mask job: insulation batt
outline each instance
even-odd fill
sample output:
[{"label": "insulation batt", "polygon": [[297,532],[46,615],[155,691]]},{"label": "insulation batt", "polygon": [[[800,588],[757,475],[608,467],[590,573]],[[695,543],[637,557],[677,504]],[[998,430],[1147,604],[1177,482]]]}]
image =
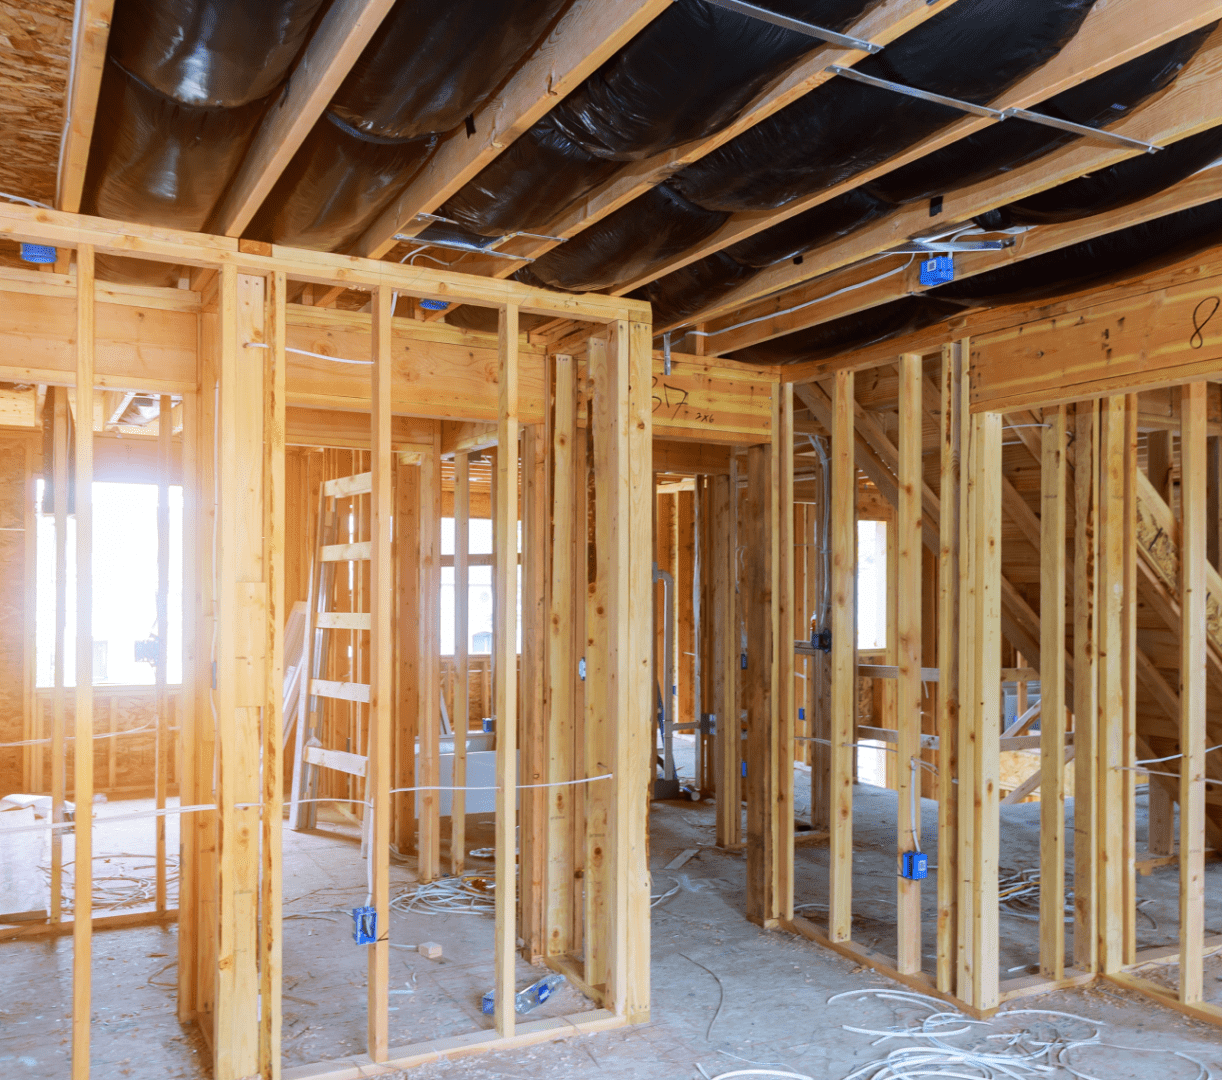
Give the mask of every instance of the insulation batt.
[{"label": "insulation batt", "polygon": [[[801,59],[824,45],[816,39],[694,0],[678,0],[448,202],[442,212],[477,233],[491,237],[518,230],[538,231],[617,172],[617,163],[641,159],[717,132],[737,118],[756,95]],[[833,29],[844,29],[872,4],[872,0],[773,0],[770,9]]]},{"label": "insulation batt", "polygon": [[865,347],[931,326],[969,307],[1036,300],[1158,269],[1222,241],[1222,200],[1218,200],[934,289],[922,295],[903,297],[885,304],[812,327],[732,353],[730,358],[751,363],[787,364],[822,359]]},{"label": "insulation batt", "polygon": [[547,29],[563,5],[563,0],[452,0],[444,6],[416,0],[399,0],[361,55],[328,108],[273,189],[249,231],[253,236],[279,243],[324,250],[347,250],[420,170],[441,135],[456,128],[488,98]]},{"label": "insulation batt", "polygon": [[256,3],[221,0],[117,0],[108,45],[108,55],[159,93],[189,105],[235,108],[266,96],[281,83],[306,40],[322,0],[260,0]]},{"label": "insulation batt", "polygon": [[[670,182],[692,202],[709,209],[740,211],[775,208],[806,195],[843,182],[961,118],[962,113],[949,107],[836,78],[679,172]],[[1095,0],[960,0],[855,67],[862,73],[979,104],[987,103],[1053,57],[1077,32]]]},{"label": "insulation batt", "polygon": [[[905,203],[952,191],[1026,164],[1080,137],[1015,117],[983,129],[872,182],[866,188],[875,194],[894,203]],[[1092,127],[1106,128],[1170,85],[1216,27],[1216,23],[1164,45],[1051,98],[1035,107],[1033,111]]]}]

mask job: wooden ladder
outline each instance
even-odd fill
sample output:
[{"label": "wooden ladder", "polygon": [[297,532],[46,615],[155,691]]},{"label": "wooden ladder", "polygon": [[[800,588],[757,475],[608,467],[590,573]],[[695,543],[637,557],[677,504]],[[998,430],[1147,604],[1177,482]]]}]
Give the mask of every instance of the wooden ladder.
[{"label": "wooden ladder", "polygon": [[[366,562],[371,558],[371,542],[341,542],[340,500],[371,494],[371,472],[324,481],[321,490],[302,668],[310,673],[309,692],[300,694],[288,825],[296,831],[315,827],[318,791],[320,769],[329,769],[363,779],[366,773],[368,729],[364,731],[365,753],[326,747],[322,743],[320,701],[337,700],[369,704],[370,696],[369,684],[325,678],[331,632],[371,631],[371,615],[367,612],[344,612],[327,610],[334,591],[336,565]],[[349,535],[347,515],[343,515],[343,535]]]}]

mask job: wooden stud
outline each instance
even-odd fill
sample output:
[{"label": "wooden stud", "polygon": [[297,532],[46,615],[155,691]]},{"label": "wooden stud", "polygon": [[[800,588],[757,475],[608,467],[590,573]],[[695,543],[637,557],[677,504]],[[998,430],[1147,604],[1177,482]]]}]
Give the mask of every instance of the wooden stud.
[{"label": "wooden stud", "polygon": [[[1137,954],[1136,827],[1137,694],[1137,678],[1140,662],[1137,635],[1137,614],[1140,601],[1137,587],[1138,395],[1130,394],[1125,397],[1124,474],[1123,598],[1121,623],[1122,675],[1124,707],[1122,742],[1121,802],[1124,813],[1122,860],[1124,943],[1122,961],[1126,966],[1135,963]],[[1152,793],[1154,784],[1146,789]]]},{"label": "wooden stud", "polygon": [[[902,354],[899,363],[899,500],[893,533],[897,550],[897,719],[897,864],[904,852],[920,850],[920,788],[922,681],[922,572],[923,550],[922,470],[923,392],[922,357],[918,354]],[[897,867],[897,970],[911,975],[921,971],[922,942],[920,882],[899,876]]]},{"label": "wooden stud", "polygon": [[829,939],[834,942],[847,942],[851,935],[852,907],[852,833],[855,717],[856,707],[856,474],[854,448],[854,374],[850,371],[836,373],[832,397],[831,582],[832,613],[831,694],[831,732],[832,800],[830,830]]},{"label": "wooden stud", "polygon": [[[266,330],[268,341],[264,364],[264,440],[263,561],[268,600],[266,626],[267,667],[263,725],[262,822],[262,892],[260,934],[260,1072],[264,1080],[280,1080],[281,1054],[283,947],[282,926],[283,868],[281,844],[284,782],[284,720],[283,716],[285,589],[285,382],[286,378],[285,329],[286,277],[281,271],[268,276]],[[163,397],[163,415],[168,415],[168,399]]]},{"label": "wooden stud", "polygon": [[[779,799],[777,760],[778,708],[772,676],[775,642],[774,609],[777,602],[773,580],[777,526],[775,518],[778,491],[771,481],[771,460],[779,448],[762,445],[748,448],[745,529],[745,586],[747,597],[747,666],[744,678],[747,711],[746,764],[746,799],[747,803],[745,908],[748,919],[766,928],[777,925],[777,852],[774,831],[774,805]],[[774,404],[774,420],[779,411]]]},{"label": "wooden stud", "polygon": [[393,375],[391,332],[393,301],[391,288],[382,285],[373,295],[372,383],[371,446],[370,673],[368,759],[366,774],[368,849],[370,893],[367,903],[376,909],[377,942],[368,946],[367,1007],[367,1051],[374,1061],[386,1060],[388,1050],[389,910],[389,875],[392,701],[392,592],[393,570],[391,544],[392,514],[391,386]]},{"label": "wooden stud", "polygon": [[[441,483],[439,433],[434,435],[434,446],[421,457],[419,473],[418,633],[414,635],[419,653],[417,672],[417,726],[419,802],[417,845],[418,871],[421,881],[428,882],[440,877],[440,793],[436,789],[440,783],[440,564]],[[387,416],[391,414],[392,406],[387,404]]]},{"label": "wooden stud", "polygon": [[981,1010],[995,1008],[999,1001],[998,859],[999,855],[999,756],[1000,720],[999,703],[1001,627],[1001,415],[987,414],[972,417],[973,503],[972,527],[975,550],[973,562],[977,577],[971,648],[974,662],[972,722],[975,746],[975,878],[977,892],[972,939],[974,948],[972,994],[968,1002]]},{"label": "wooden stud", "polygon": [[[169,695],[167,690],[169,557],[169,498],[172,434],[172,397],[162,394],[159,403],[158,430],[157,573],[156,606],[157,645],[154,675],[154,793],[155,809],[165,810],[169,740]],[[163,815],[155,818],[155,876],[154,895],[156,911],[160,914],[166,911],[166,821]]]},{"label": "wooden stud", "polygon": [[1179,915],[1180,963],[1179,1001],[1186,1004],[1203,1001],[1204,877],[1206,738],[1206,529],[1205,511],[1207,383],[1194,381],[1180,388],[1181,512],[1180,543],[1180,723],[1179,840],[1180,864]]},{"label": "wooden stud", "polygon": [[500,400],[497,447],[495,524],[495,601],[493,643],[496,658],[495,707],[496,737],[495,914],[495,1019],[497,1033],[504,1038],[513,1037],[515,1024],[515,876],[517,769],[516,755],[517,699],[518,491],[518,310],[513,304],[500,309],[498,381]]},{"label": "wooden stud", "polygon": [[1098,896],[1096,928],[1098,965],[1105,974],[1118,971],[1124,964],[1124,838],[1125,826],[1123,770],[1125,763],[1125,673],[1124,669],[1126,496],[1126,398],[1116,395],[1100,401],[1099,468],[1098,658],[1097,725],[1097,884]]},{"label": "wooden stud", "polygon": [[962,389],[966,378],[967,342],[942,346],[940,438],[940,530],[938,564],[938,657],[939,677],[937,702],[939,743],[938,760],[939,831],[937,892],[938,898],[936,987],[942,993],[953,991],[957,952],[957,890],[958,818],[957,751],[960,703],[959,688],[959,583]]},{"label": "wooden stud", "polygon": [[[553,421],[550,589],[547,625],[547,681],[546,782],[559,785],[576,777],[574,726],[576,661],[574,655],[574,575],[583,569],[575,548],[575,505],[576,375],[574,359],[565,353],[554,356],[554,417]],[[574,788],[559,786],[547,790],[545,950],[549,958],[574,952]]]},{"label": "wooden stud", "polygon": [[[69,491],[69,409],[66,390],[61,387],[47,389],[52,398],[52,430],[53,506],[55,525],[55,642],[50,748],[52,823],[65,821],[64,809],[66,770],[66,732],[65,683],[67,573],[67,526]],[[50,901],[51,921],[58,924],[62,917],[62,828],[51,831]],[[36,773],[38,787],[44,782],[41,760]],[[43,733],[39,724],[37,730],[39,737]]]},{"label": "wooden stud", "polygon": [[454,523],[455,669],[454,700],[452,723],[454,734],[454,755],[452,769],[451,818],[451,874],[462,874],[465,866],[466,826],[466,803],[464,787],[467,781],[467,744],[470,725],[469,590],[469,569],[470,532],[469,523],[470,493],[470,459],[467,453],[458,451],[455,456]]},{"label": "wooden stud", "polygon": [[1099,427],[1097,402],[1082,402],[1075,407],[1074,452],[1074,636],[1073,678],[1074,696],[1075,797],[1074,830],[1074,966],[1083,971],[1097,971],[1097,850],[1095,845],[1098,765],[1097,723],[1098,709],[1098,599],[1097,567],[1098,553],[1098,466]]},{"label": "wooden stud", "polygon": [[545,954],[545,874],[547,830],[548,791],[538,786],[545,782],[546,726],[544,712],[545,680],[545,577],[547,564],[548,518],[546,483],[546,437],[541,424],[522,427],[522,481],[521,624],[519,749],[520,783],[531,786],[519,794],[519,934],[525,959],[535,962]]},{"label": "wooden stud", "polygon": [[716,720],[715,751],[717,766],[716,797],[716,842],[720,848],[738,849],[742,842],[741,799],[741,743],[736,691],[739,649],[737,641],[736,586],[737,516],[734,511],[737,489],[736,464],[731,460],[730,475],[710,477],[711,502],[710,553],[713,598],[711,615],[713,640],[712,693]]},{"label": "wooden stud", "polygon": [[76,615],[74,801],[78,809],[74,829],[73,954],[71,1080],[88,1080],[90,1073],[90,1036],[92,996],[93,778],[92,562],[93,403],[95,331],[94,250],[83,244],[77,252],[76,390],[77,394],[77,422],[75,428]]},{"label": "wooden stud", "polygon": [[1065,664],[1066,596],[1066,545],[1067,477],[1066,450],[1067,416],[1064,406],[1045,411],[1041,434],[1040,657],[1041,712],[1040,821],[1040,969],[1045,979],[1060,980],[1064,975],[1065,836],[1064,829],[1066,697]]},{"label": "wooden stud", "polygon": [[772,482],[776,497],[774,520],[776,524],[774,590],[776,601],[773,637],[773,669],[774,697],[777,702],[776,801],[773,805],[775,847],[777,852],[777,915],[781,920],[792,921],[794,913],[794,755],[797,711],[794,671],[795,657],[793,633],[795,596],[794,475],[794,396],[791,384],[779,383],[773,394],[778,400],[772,460]]}]

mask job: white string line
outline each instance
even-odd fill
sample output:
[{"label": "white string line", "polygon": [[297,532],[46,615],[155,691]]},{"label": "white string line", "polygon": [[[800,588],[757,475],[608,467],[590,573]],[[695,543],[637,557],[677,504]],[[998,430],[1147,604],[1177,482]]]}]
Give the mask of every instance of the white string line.
[{"label": "white string line", "polygon": [[[181,814],[219,810],[217,804],[200,804],[189,806],[137,811],[124,814],[88,819],[92,825],[105,825],[110,823],[176,814]],[[0,835],[31,831],[73,828],[78,822],[48,822],[41,824],[7,827],[0,827]],[[517,790],[554,787],[573,786],[612,778],[614,774],[608,773],[592,777],[542,784],[518,785]],[[392,789],[388,794],[394,794],[415,791],[475,791],[500,790],[499,786],[487,787],[480,786],[462,787],[429,786],[421,787]],[[297,800],[298,804],[315,803],[351,803],[373,808],[374,802],[351,798],[327,797]],[[239,809],[263,808],[264,803],[236,803],[232,808]]]},{"label": "white string line", "polygon": [[[115,732],[101,733],[91,736],[92,740],[122,737],[139,733],[152,732],[157,730],[155,726],[147,725],[143,727]],[[34,745],[49,745],[54,741],[50,738],[44,738],[5,743],[0,743],[0,748],[4,748]],[[64,741],[72,741],[76,740],[76,735],[64,735]]]},{"label": "white string line", "polygon": [[[1150,775],[1157,775],[1180,779],[1181,773],[1172,773],[1164,771],[1152,770],[1136,766],[1113,766],[1114,770],[1127,771],[1144,772]],[[1222,785],[1222,780],[1213,779],[1208,777],[1197,777],[1197,779],[1206,784]]]},{"label": "white string line", "polygon": [[[286,346],[285,352],[306,356],[339,363],[363,366],[372,366],[374,362],[370,360],[355,360],[323,354]],[[268,349],[272,346],[266,343],[246,342],[243,347],[250,348]]]},{"label": "white string line", "polygon": [[[1183,757],[1184,753],[1178,753],[1163,757],[1139,760],[1134,763],[1137,766],[1164,762],[1179,759]],[[1202,752],[1206,754],[1222,749],[1222,744],[1208,748]]]}]

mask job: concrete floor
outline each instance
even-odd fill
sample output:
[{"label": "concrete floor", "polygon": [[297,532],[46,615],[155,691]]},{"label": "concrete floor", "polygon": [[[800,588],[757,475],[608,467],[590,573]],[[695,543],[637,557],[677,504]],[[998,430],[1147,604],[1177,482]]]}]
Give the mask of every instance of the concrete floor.
[{"label": "concrete floor", "polygon": [[[838,1080],[896,1044],[871,1047],[871,1037],[842,1031],[842,1024],[880,1027],[897,1023],[892,1004],[874,1000],[826,1003],[834,993],[889,984],[866,969],[788,934],[763,932],[742,918],[743,856],[714,849],[712,803],[655,803],[650,824],[655,895],[682,886],[653,911],[652,1024],[417,1068],[409,1075],[420,1080],[562,1077],[578,1080],[698,1080],[697,1063],[711,1076],[760,1061],[818,1078]],[[182,1029],[174,1016],[173,967],[176,931],[172,928],[103,932],[95,935],[93,1076],[159,1080],[204,1077],[207,1053],[196,1031]],[[478,915],[393,917],[392,941],[434,940],[444,945],[443,961],[429,961],[409,950],[392,950],[392,989],[391,1009],[391,1045],[490,1026],[478,1000],[491,981],[492,919]],[[351,942],[351,919],[323,911],[321,917],[285,921],[285,1064],[303,1064],[364,1048],[364,951]],[[67,1078],[71,939],[0,942],[0,1078]],[[1104,1041],[1190,1054],[1222,1074],[1222,1032],[1113,988],[1099,987],[1023,1000],[1021,1007],[1063,1010],[1105,1022]],[[855,939],[893,951],[894,793],[862,785],[856,789]],[[357,844],[339,827],[323,834],[285,834],[286,913],[350,906],[364,901],[364,871]],[[1143,913],[1137,928],[1141,947],[1175,940],[1177,869],[1169,866],[1137,881]],[[1098,1049],[1082,1067],[1107,1080],[1194,1080],[1196,1069],[1183,1059]],[[1013,869],[1033,866],[1038,848],[1038,804],[1003,808],[1001,865]],[[799,846],[796,858],[797,896],[817,922],[826,899],[826,847]],[[1001,915],[1002,975],[1018,973],[1035,959],[1035,923]],[[1208,869],[1206,928],[1222,930],[1222,863]],[[592,1007],[570,987],[531,1018]],[[1222,1003],[1222,960],[1206,962],[1207,997]],[[925,802],[922,847],[936,851],[935,806]],[[698,846],[701,853],[674,873],[661,869],[679,852]],[[392,869],[392,893],[413,879],[407,865]],[[806,813],[807,774],[798,772],[799,817]],[[926,963],[931,967],[933,919],[926,919]],[[519,986],[541,973],[520,962]],[[934,884],[930,878],[924,909],[931,916]],[[484,843],[485,822],[477,826],[472,847]],[[1143,973],[1174,979],[1173,967]],[[1144,842],[1144,811],[1139,822],[1139,850]],[[680,748],[680,771],[691,758]]]}]

